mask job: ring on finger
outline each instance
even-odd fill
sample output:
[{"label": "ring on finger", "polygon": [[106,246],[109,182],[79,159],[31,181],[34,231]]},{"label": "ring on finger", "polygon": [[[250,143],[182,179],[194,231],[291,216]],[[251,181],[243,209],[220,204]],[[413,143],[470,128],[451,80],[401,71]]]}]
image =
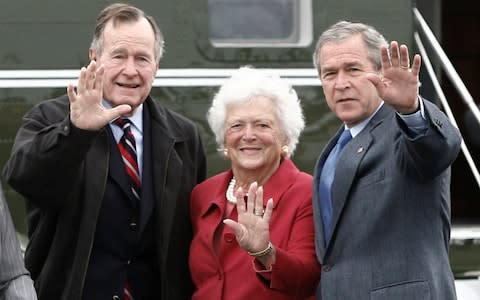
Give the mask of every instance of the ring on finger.
[{"label": "ring on finger", "polygon": [[264,212],[263,213],[263,209],[255,209],[254,214],[256,216],[263,216]]},{"label": "ring on finger", "polygon": [[405,69],[409,69],[409,66],[406,66],[400,65],[400,68]]}]

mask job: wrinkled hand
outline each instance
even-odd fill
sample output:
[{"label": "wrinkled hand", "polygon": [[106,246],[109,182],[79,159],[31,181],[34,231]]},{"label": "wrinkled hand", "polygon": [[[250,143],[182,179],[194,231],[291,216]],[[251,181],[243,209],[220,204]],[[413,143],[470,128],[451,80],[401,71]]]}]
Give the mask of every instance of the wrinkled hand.
[{"label": "wrinkled hand", "polygon": [[98,130],[114,119],[131,111],[130,105],[120,105],[110,109],[104,108],[102,104],[103,90],[103,82],[104,66],[97,67],[96,61],[91,61],[89,65],[81,69],[76,91],[73,85],[69,84],[67,88],[67,92],[70,103],[70,120],[76,127],[87,130]]},{"label": "wrinkled hand", "polygon": [[269,224],[273,207],[273,200],[269,198],[264,213],[256,216],[255,211],[259,212],[259,211],[263,212],[263,187],[258,187],[256,181],[250,185],[247,197],[247,201],[245,202],[242,189],[240,187],[236,192],[237,204],[238,222],[228,219],[224,220],[224,223],[232,229],[241,248],[249,252],[257,252],[263,250],[267,247],[270,238],[269,235]]},{"label": "wrinkled hand", "polygon": [[421,59],[420,55],[416,54],[410,67],[409,55],[407,45],[401,45],[400,47],[396,41],[392,41],[390,45],[390,56],[389,56],[387,47],[382,47],[381,50],[382,75],[374,74],[368,74],[368,79],[376,86],[379,96],[393,107],[400,113],[405,114],[411,113],[417,110],[419,104],[418,99],[419,80],[418,76],[420,71]]}]

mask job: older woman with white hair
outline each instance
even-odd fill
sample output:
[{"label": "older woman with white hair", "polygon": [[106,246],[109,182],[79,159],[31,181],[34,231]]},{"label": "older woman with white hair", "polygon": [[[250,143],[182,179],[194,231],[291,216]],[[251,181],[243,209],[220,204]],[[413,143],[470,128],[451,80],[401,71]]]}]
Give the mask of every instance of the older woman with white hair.
[{"label": "older woman with white hair", "polygon": [[320,268],[315,256],[311,198],[312,194],[312,176],[299,170],[290,158],[293,154],[305,124],[300,102],[295,91],[276,74],[250,67],[241,67],[219,89],[208,112],[208,120],[222,154],[231,161],[231,169],[212,177],[195,187],[191,197],[191,213],[194,235],[190,250],[189,264],[196,290],[192,299],[196,300],[209,299],[248,300],[263,299],[307,299],[313,296],[320,276]]}]

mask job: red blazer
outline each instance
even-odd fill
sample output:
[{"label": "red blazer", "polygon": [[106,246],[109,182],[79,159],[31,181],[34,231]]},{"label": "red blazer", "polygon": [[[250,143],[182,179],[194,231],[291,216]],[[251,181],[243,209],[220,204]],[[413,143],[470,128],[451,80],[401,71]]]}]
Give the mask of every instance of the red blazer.
[{"label": "red blazer", "polygon": [[[276,248],[276,261],[269,272],[261,269],[261,265],[239,247],[232,230],[222,223],[227,201],[225,195],[228,184],[232,177],[231,170],[212,177],[195,187],[191,196],[191,215],[194,235],[190,250],[189,264],[196,290],[192,299],[197,300],[225,299],[229,300],[304,299],[314,295],[320,276],[320,267],[315,256],[314,243],[314,231],[311,200],[312,184],[312,176],[299,170],[291,160],[284,160],[278,169],[264,186],[264,207],[268,198],[273,198],[274,205],[270,225],[270,240]],[[214,234],[215,230],[222,230],[217,253],[214,247]],[[235,207],[229,217],[237,221],[237,213]]]}]

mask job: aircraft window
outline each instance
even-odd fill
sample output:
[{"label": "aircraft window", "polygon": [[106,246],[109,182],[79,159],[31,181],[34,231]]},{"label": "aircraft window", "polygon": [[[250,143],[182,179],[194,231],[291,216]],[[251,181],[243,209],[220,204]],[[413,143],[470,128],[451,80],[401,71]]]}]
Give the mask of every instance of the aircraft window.
[{"label": "aircraft window", "polygon": [[208,6],[209,32],[210,40],[214,46],[219,47],[283,47],[287,46],[294,47],[301,47],[308,46],[312,40],[312,23],[311,0],[300,1],[296,0],[208,0]]}]

